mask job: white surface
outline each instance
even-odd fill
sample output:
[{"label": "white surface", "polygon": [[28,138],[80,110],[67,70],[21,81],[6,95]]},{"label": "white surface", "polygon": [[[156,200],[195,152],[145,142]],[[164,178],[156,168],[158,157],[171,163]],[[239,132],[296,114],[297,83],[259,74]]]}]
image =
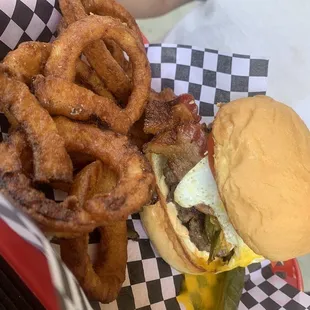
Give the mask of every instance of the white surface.
[{"label": "white surface", "polygon": [[[301,100],[294,105],[293,107],[296,112],[300,115],[308,127],[309,129],[310,127],[310,96],[302,100]],[[310,87],[309,90],[310,92]],[[310,58],[310,55],[309,56]]]},{"label": "white surface", "polygon": [[310,0],[304,0],[213,0],[209,0],[193,9],[185,18],[181,20],[165,38],[165,42],[193,45],[220,50],[222,52],[229,52],[266,57],[270,59],[269,69],[268,90],[267,94],[295,108],[309,125],[309,110],[310,100],[310,42],[309,38],[310,30]]},{"label": "white surface", "polygon": [[304,288],[306,292],[310,292],[310,255],[306,255],[304,256],[299,258],[298,261],[302,274],[304,284]]},{"label": "white surface", "polygon": [[[180,20],[191,10],[197,5],[196,1],[185,5],[163,16],[155,18],[139,20],[137,21],[139,26],[143,33],[151,43],[162,43],[165,35],[175,26],[176,22]],[[6,0],[0,0],[0,2]]]}]

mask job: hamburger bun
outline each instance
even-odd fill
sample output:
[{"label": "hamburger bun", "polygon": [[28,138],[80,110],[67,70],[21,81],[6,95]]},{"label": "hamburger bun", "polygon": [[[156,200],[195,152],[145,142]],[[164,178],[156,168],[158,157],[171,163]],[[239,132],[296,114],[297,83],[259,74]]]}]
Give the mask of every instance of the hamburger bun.
[{"label": "hamburger bun", "polygon": [[[214,170],[211,166],[212,151],[184,176],[175,189],[173,202],[167,202],[169,190],[165,180],[164,170],[167,165],[167,157],[152,153],[148,155],[155,174],[159,199],[155,205],[144,207],[141,217],[144,226],[152,242],[164,260],[176,269],[185,273],[220,272],[230,270],[236,267],[243,267],[266,258],[275,261],[284,261],[310,252],[310,135],[309,130],[297,114],[289,107],[266,96],[259,96],[251,98],[240,99],[221,106],[213,123],[210,141],[214,140]],[[221,257],[217,257],[209,264],[209,252],[199,250],[191,240],[187,226],[183,225],[178,215],[178,208],[189,208],[202,204],[211,208],[221,227],[228,245],[233,245],[233,254],[226,263]],[[211,174],[215,170],[215,177]]]},{"label": "hamburger bun", "polygon": [[156,178],[157,190],[159,196],[159,200],[156,204],[144,207],[140,214],[143,225],[150,239],[162,258],[170,265],[177,270],[183,273],[194,274],[200,274],[206,272],[217,273],[230,270],[235,268],[248,266],[250,263],[262,260],[261,256],[257,255],[240,240],[234,254],[228,263],[219,258],[215,258],[215,260],[208,264],[209,253],[205,251],[200,251],[190,239],[188,230],[181,222],[178,218],[177,210],[173,202],[167,203],[168,188],[165,182],[165,178],[163,173],[165,165],[165,160],[162,155],[152,154],[149,158]]},{"label": "hamburger bun", "polygon": [[309,253],[310,249],[310,137],[309,130],[298,115],[289,107],[266,96],[257,96],[252,98],[239,99],[222,106],[219,110],[214,122],[212,131],[215,145],[215,162],[216,180],[220,196],[225,206],[231,222],[245,243],[255,252],[273,261],[283,261]]}]

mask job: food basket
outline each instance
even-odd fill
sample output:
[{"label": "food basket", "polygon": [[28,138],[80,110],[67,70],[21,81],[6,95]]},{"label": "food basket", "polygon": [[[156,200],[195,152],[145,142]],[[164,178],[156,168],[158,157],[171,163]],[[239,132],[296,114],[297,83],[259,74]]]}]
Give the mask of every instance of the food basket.
[{"label": "food basket", "polygon": [[304,291],[303,280],[300,268],[297,259],[291,259],[291,260],[284,262],[272,263],[271,265],[272,270],[274,273],[282,278],[288,283],[294,287],[301,291]]},{"label": "food basket", "polygon": [[[0,283],[0,301],[6,300],[5,309],[25,309],[29,308],[54,310],[63,309],[92,309],[81,289],[72,275],[54,252],[49,242],[29,219],[6,200],[0,196],[0,254],[5,262],[0,266],[5,266],[6,287]],[[228,54],[204,48],[169,44],[150,44],[144,39],[153,74],[152,87],[158,91],[166,87],[172,87],[177,95],[188,91],[194,95],[204,121],[210,122],[218,110],[214,102],[225,102],[242,97],[267,93],[268,59],[248,55]],[[169,267],[156,252],[145,233],[138,214],[133,214],[126,222],[140,234],[138,242],[130,241],[128,249],[129,257],[126,280],[117,301],[107,305],[92,304],[93,309],[110,310],[130,310],[135,309],[176,310],[185,309],[176,301],[183,279],[181,274]],[[269,260],[251,265],[246,269],[245,285],[240,303],[239,310],[252,309],[308,309],[310,305],[310,296],[302,293],[302,280],[297,261],[293,260],[282,265],[273,264],[271,269]],[[26,39],[49,41],[54,39],[53,35],[60,17],[57,1],[51,0],[17,0],[18,5],[14,6],[13,1],[5,1],[4,11],[8,25],[1,38],[1,44],[6,46],[7,52]],[[30,21],[31,27],[16,18],[26,11],[31,14]],[[0,120],[1,131],[5,137],[9,126],[2,114]],[[286,273],[286,282],[274,273]],[[20,38],[14,40],[10,33],[20,34]],[[44,10],[37,10],[41,3],[45,3]],[[57,200],[56,193],[50,193],[51,197]],[[51,12],[50,17],[46,16],[48,8]],[[34,23],[40,18],[39,24]]]}]

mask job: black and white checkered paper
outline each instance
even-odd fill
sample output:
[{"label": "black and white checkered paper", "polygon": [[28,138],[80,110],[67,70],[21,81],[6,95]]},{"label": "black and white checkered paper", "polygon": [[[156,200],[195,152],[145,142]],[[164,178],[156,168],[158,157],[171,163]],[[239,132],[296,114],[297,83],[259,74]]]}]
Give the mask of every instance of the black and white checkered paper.
[{"label": "black and white checkered paper", "polygon": [[21,43],[27,41],[39,41],[48,42],[52,40],[61,16],[57,0],[0,0],[0,60],[2,60],[9,51],[14,49]]},{"label": "black and white checkered paper", "polygon": [[217,106],[213,103],[225,102],[244,97],[252,96],[266,93],[267,85],[268,60],[251,57],[246,55],[230,54],[224,54],[214,50],[200,48],[181,45],[170,45],[168,44],[160,45],[153,44],[148,49],[148,57],[151,64],[152,72],[152,87],[156,90],[160,90],[166,87],[172,88],[177,95],[184,93],[189,93],[194,96],[199,107],[199,113],[204,117],[203,121],[208,122],[212,121],[217,111]]},{"label": "black and white checkered paper", "polygon": [[[159,91],[167,87],[172,88],[177,95],[184,93],[191,93],[195,98],[204,122],[212,121],[217,111],[216,102],[227,102],[238,98],[267,93],[268,60],[260,57],[234,54],[224,54],[217,51],[180,45],[146,45],[147,54],[151,64],[152,72],[152,88]],[[125,282],[117,300],[109,305],[101,305],[95,302],[91,303],[93,309],[116,310],[146,309],[161,310],[176,310],[185,308],[178,304],[176,297],[180,291],[183,276],[166,264],[153,247],[143,229],[139,216],[135,214],[128,219],[128,226],[137,231],[140,237],[138,241],[129,241],[128,248],[128,259]],[[0,0],[0,60],[21,42],[31,40],[52,41],[60,16],[57,0]],[[63,309],[91,309],[87,299],[66,267],[62,264],[46,239],[30,220],[8,203],[5,199],[0,198],[0,217],[16,232],[22,237],[45,254],[49,263],[52,279]],[[310,309],[310,296],[296,290],[279,277],[273,274],[268,261],[262,263],[251,265],[247,270],[242,298],[238,309],[269,310],[281,309],[294,310]],[[4,139],[9,126],[4,116],[0,114],[0,127]],[[58,201],[63,199],[63,194],[59,191],[50,191],[47,196]],[[88,247],[92,253],[96,245],[92,244]],[[57,245],[52,245],[57,252]]]}]

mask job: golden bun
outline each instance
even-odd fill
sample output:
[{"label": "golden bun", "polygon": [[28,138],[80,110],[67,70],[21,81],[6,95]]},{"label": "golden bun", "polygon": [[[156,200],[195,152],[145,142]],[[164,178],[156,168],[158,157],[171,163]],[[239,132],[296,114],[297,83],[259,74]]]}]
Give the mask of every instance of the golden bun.
[{"label": "golden bun", "polygon": [[252,98],[239,99],[222,106],[219,110],[214,122],[212,131],[215,144],[215,161],[216,179],[220,195],[233,225],[243,240],[254,252],[274,261],[281,261],[300,256],[310,252],[310,132],[299,116],[289,107],[266,96],[257,96]]},{"label": "golden bun", "polygon": [[148,206],[144,208],[140,215],[146,232],[162,258],[171,266],[183,273],[195,274],[204,272],[205,270],[195,263],[196,258],[188,251],[185,245],[175,232],[172,223],[176,224],[176,220],[171,223],[168,219],[168,215],[167,206],[162,206],[160,202],[159,202],[154,205]]}]

